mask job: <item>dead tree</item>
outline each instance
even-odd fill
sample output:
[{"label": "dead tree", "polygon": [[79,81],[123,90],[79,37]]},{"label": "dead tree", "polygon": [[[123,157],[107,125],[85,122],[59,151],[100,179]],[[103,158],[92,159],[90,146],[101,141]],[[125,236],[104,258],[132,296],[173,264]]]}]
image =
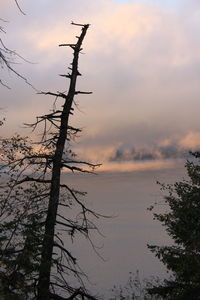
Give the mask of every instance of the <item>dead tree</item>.
[{"label": "dead tree", "polygon": [[[47,142],[55,144],[55,152],[52,158],[52,176],[51,180],[49,204],[45,224],[45,231],[42,249],[41,262],[38,286],[38,300],[50,299],[50,292],[49,290],[51,282],[51,269],[53,250],[54,247],[58,247],[63,252],[62,246],[54,242],[55,229],[59,200],[60,188],[64,188],[70,193],[74,200],[79,202],[74,192],[67,186],[60,183],[61,169],[66,166],[70,168],[67,161],[63,160],[64,151],[66,141],[69,135],[68,132],[73,131],[77,132],[77,129],[71,128],[69,126],[69,117],[73,110],[73,106],[74,96],[86,92],[76,91],[76,84],[77,78],[80,74],[78,70],[78,64],[79,54],[82,50],[81,46],[89,25],[80,25],[83,28],[76,44],[63,44],[59,46],[68,46],[73,49],[74,55],[72,66],[70,69],[71,72],[65,76],[70,79],[70,86],[67,94],[63,93],[55,93],[48,92],[44,94],[51,95],[64,100],[62,112],[61,110],[55,111],[48,115],[44,116],[40,119],[43,122],[49,121],[54,126],[58,129],[57,133]],[[85,215],[86,212],[84,207],[82,207],[83,211],[82,210],[85,225],[87,223],[87,218]],[[71,261],[75,262],[73,257],[66,252],[66,253]],[[80,24],[73,24],[74,25],[78,25]]]},{"label": "dead tree", "polygon": [[[93,173],[98,165],[79,160],[70,149],[69,142],[81,130],[71,126],[69,122],[74,110],[75,96],[81,94],[90,94],[92,93],[76,90],[77,77],[81,75],[78,68],[79,55],[82,50],[82,43],[90,24],[77,24],[72,22],[72,25],[81,27],[81,34],[77,38],[77,42],[72,44],[63,44],[59,45],[70,47],[73,51],[73,60],[67,74],[61,75],[69,80],[69,87],[68,92],[44,92],[40,94],[54,96],[56,100],[60,99],[61,103],[54,105],[51,112],[37,118],[36,123],[27,125],[34,129],[42,124],[44,125],[43,135],[38,150],[26,140],[18,136],[10,140],[2,140],[3,150],[1,154],[2,166],[2,173],[11,179],[2,184],[4,193],[1,197],[0,216],[2,220],[0,227],[0,232],[2,239],[0,237],[0,259],[2,267],[0,271],[0,296],[2,286],[2,296],[8,292],[10,299],[13,294],[15,298],[24,296],[18,299],[56,300],[83,299],[95,299],[85,288],[82,279],[84,273],[80,270],[76,259],[67,247],[62,237],[61,232],[67,233],[68,237],[73,240],[75,233],[83,234],[90,242],[90,230],[98,230],[92,220],[101,216],[87,207],[84,201],[84,193],[73,189],[67,184],[61,182],[62,171],[83,172]],[[70,278],[71,273],[78,280],[75,284]],[[70,216],[72,210],[75,217]]]}]

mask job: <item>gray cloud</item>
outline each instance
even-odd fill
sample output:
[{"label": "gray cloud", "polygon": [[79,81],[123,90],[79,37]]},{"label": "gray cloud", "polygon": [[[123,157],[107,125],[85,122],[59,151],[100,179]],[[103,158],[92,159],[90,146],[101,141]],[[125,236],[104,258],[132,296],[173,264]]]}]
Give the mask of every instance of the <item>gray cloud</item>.
[{"label": "gray cloud", "polygon": [[149,161],[161,159],[167,159],[186,158],[189,154],[189,149],[184,149],[175,144],[170,144],[172,145],[163,146],[159,146],[152,148],[138,148],[122,146],[115,150],[115,151],[114,155],[109,158],[110,161],[118,162],[133,161]]}]

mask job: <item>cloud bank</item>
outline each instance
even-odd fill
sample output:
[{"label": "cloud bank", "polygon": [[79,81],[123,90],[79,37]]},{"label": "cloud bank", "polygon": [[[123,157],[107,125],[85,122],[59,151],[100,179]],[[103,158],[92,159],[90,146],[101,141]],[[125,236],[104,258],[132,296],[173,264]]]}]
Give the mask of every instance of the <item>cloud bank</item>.
[{"label": "cloud bank", "polygon": [[189,157],[189,152],[194,151],[200,151],[200,132],[190,132],[182,137],[172,139],[168,139],[162,140],[157,144],[150,148],[149,146],[144,147],[136,147],[129,145],[124,144],[119,147],[115,150],[113,155],[108,160],[117,162],[123,161],[148,161],[168,159],[186,158]]},{"label": "cloud bank", "polygon": [[[31,80],[36,87],[41,90],[64,90],[67,86],[65,82],[56,75],[65,71],[71,59],[71,52],[61,49],[57,45],[63,42],[74,41],[74,37],[77,33],[77,29],[70,25],[71,20],[92,24],[84,44],[84,54],[80,58],[80,70],[83,75],[78,84],[78,89],[91,90],[95,93],[91,96],[83,96],[77,99],[79,110],[72,121],[75,125],[84,129],[80,142],[75,145],[79,153],[93,157],[119,161],[119,157],[124,160],[164,159],[168,157],[180,157],[186,149],[196,148],[199,138],[200,84],[200,3],[194,0],[170,1],[166,6],[163,1],[154,0],[148,1],[80,0],[73,0],[47,1],[43,0],[36,2],[25,0],[22,5],[28,16],[24,17],[17,11],[15,6],[5,2],[1,5],[3,17],[11,21],[6,26],[7,33],[5,40],[6,44],[37,64],[21,64],[16,67]],[[1,106],[7,119],[6,132],[22,131],[20,126],[24,122],[33,121],[35,117],[51,109],[52,99],[37,95],[21,82],[13,78],[12,74],[7,74],[6,80],[10,80],[12,91],[2,90]],[[170,141],[168,145],[161,146],[161,141]]]}]

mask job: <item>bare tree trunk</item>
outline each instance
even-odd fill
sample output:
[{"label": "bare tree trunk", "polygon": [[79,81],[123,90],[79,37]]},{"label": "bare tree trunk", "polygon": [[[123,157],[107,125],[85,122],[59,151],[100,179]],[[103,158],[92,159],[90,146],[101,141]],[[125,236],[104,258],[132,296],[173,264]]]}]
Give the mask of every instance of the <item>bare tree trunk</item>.
[{"label": "bare tree trunk", "polygon": [[56,219],[59,201],[60,187],[60,180],[62,164],[62,159],[64,148],[68,133],[68,123],[74,97],[77,94],[82,92],[76,92],[76,84],[77,76],[80,75],[78,68],[78,64],[79,54],[81,50],[81,46],[86,33],[89,26],[88,24],[84,25],[78,24],[72,24],[77,25],[82,27],[82,31],[80,35],[76,44],[64,44],[59,46],[68,46],[72,48],[74,52],[74,56],[72,64],[71,74],[65,76],[70,78],[70,83],[69,90],[67,95],[63,94],[56,95],[65,99],[60,119],[61,119],[60,124],[53,162],[52,174],[51,183],[49,203],[45,225],[45,231],[42,248],[40,271],[39,273],[38,290],[37,300],[47,300],[51,299],[50,286],[51,267],[52,263],[52,258],[54,243],[54,239]]}]

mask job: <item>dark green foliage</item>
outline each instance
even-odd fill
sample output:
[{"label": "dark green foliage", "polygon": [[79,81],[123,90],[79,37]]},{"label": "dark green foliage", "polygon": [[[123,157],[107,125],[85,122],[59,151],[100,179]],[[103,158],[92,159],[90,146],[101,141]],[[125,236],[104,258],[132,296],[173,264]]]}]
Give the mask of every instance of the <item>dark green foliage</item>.
[{"label": "dark green foliage", "polygon": [[199,162],[200,156],[200,152],[194,152],[192,161],[187,161],[186,167],[188,179],[176,183],[171,185],[162,185],[162,189],[168,191],[168,195],[164,198],[168,208],[166,212],[160,213],[155,213],[154,217],[162,223],[170,237],[173,239],[175,245],[163,246],[148,245],[148,247],[166,266],[169,271],[171,271],[172,275],[170,279],[164,281],[162,285],[155,287],[149,291],[153,294],[162,295],[164,299],[196,299],[194,300],[200,299],[200,167]]}]

